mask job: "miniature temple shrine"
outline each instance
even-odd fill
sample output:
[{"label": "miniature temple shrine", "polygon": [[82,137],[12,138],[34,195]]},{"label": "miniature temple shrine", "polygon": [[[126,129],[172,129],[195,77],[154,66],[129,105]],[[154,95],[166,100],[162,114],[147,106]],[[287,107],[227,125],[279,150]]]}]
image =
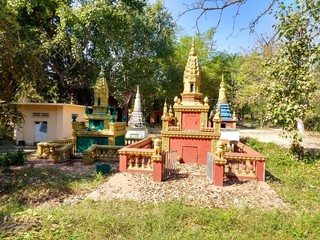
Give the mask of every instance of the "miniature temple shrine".
[{"label": "miniature temple shrine", "polygon": [[116,112],[115,110],[111,115],[110,108],[108,102],[108,98],[109,92],[105,73],[101,67],[101,71],[96,81],[94,88],[94,104],[92,108],[92,114],[89,110],[87,106],[84,117],[84,121],[80,122],[76,122],[76,116],[73,116],[73,120],[72,124],[74,132],[73,133],[76,152],[82,152],[89,148],[92,144],[105,145],[115,145],[122,146],[125,144],[126,124],[125,122],[115,122]]},{"label": "miniature temple shrine", "polygon": [[184,72],[183,83],[184,87],[181,99],[176,96],[174,99],[174,105],[168,107],[166,102],[164,105],[162,120],[162,129],[161,133],[162,137],[162,148],[164,151],[177,150],[182,162],[187,163],[191,163],[206,164],[207,160],[207,152],[213,152],[215,149],[215,143],[220,139],[221,117],[221,110],[219,106],[213,119],[213,127],[208,127],[209,100],[206,96],[202,103],[202,94],[200,91],[200,85],[201,81],[200,74],[200,70],[195,45],[193,40],[186,67]]}]

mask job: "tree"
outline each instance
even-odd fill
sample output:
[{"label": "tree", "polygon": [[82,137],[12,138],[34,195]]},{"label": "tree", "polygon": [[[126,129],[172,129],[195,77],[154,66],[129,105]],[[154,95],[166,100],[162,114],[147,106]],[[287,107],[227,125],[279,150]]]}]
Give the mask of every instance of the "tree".
[{"label": "tree", "polygon": [[23,97],[31,99],[38,96],[31,94],[26,94],[27,90],[35,87],[42,81],[44,76],[43,72],[42,63],[39,58],[39,52],[36,46],[24,39],[21,27],[15,16],[7,6],[2,6],[0,13],[0,50],[2,54],[0,56],[0,77],[1,79],[0,86],[2,90],[2,99],[8,103]]},{"label": "tree", "polygon": [[249,54],[245,55],[241,58],[241,62],[238,71],[235,75],[235,82],[234,87],[235,95],[234,99],[235,105],[237,109],[238,114],[242,120],[244,114],[250,114],[251,118],[251,125],[253,126],[255,122],[258,118],[260,127],[262,127],[268,120],[266,116],[267,111],[266,104],[266,90],[269,85],[268,79],[266,76],[264,69],[264,62],[270,60],[272,52],[274,48],[272,41],[268,41],[268,44],[259,44],[258,47],[259,50],[254,51]]},{"label": "tree", "polygon": [[0,16],[1,20],[0,25],[0,48],[5,54],[0,56],[0,76],[7,81],[0,82],[6,90],[7,97],[6,102],[23,100],[32,101],[65,102],[72,101],[79,104],[91,104],[93,95],[92,88],[99,70],[100,66],[104,66],[108,78],[110,93],[122,106],[126,106],[125,97],[128,93],[134,96],[136,85],[140,85],[140,90],[143,95],[143,105],[146,112],[154,108],[154,104],[159,98],[164,100],[164,92],[172,89],[171,81],[177,74],[175,63],[172,56],[174,51],[175,27],[172,17],[162,2],[158,1],[152,5],[147,5],[145,0],[92,0],[47,0],[19,1],[11,0],[1,1]]},{"label": "tree", "polygon": [[320,46],[317,40],[319,35],[320,5],[320,1],[304,1],[296,0],[293,4],[286,6],[281,2],[280,9],[276,15],[279,22],[275,27],[279,36],[278,43],[278,50],[274,55],[272,59],[266,63],[266,73],[270,81],[270,84],[267,90],[268,105],[267,106],[270,117],[274,122],[282,127],[285,132],[289,133],[293,144],[296,148],[294,149],[300,149],[298,142],[301,136],[297,130],[297,121],[305,118],[306,113],[310,106],[311,95],[314,91],[314,80],[313,69],[315,65],[319,60]]},{"label": "tree", "polygon": [[67,101],[73,98],[77,102],[83,104],[89,101],[91,96],[82,95],[93,95],[87,89],[91,88],[101,65],[105,66],[106,71],[111,81],[111,91],[121,100],[123,92],[134,89],[137,84],[145,85],[146,89],[158,82],[159,73],[163,75],[158,69],[164,59],[173,53],[174,24],[171,16],[160,1],[149,7],[144,0],[129,1],[125,0],[100,0],[94,1],[88,0],[78,1],[52,0],[46,1],[38,0],[30,1],[24,0],[20,1],[8,0],[6,6],[19,29],[19,39],[38,50],[34,59],[38,59],[44,65],[38,69],[44,71],[49,81],[45,84],[36,84],[37,91],[48,101],[56,101],[60,102]]},{"label": "tree", "polygon": [[320,64],[318,63],[314,69],[315,83],[315,89],[311,96],[310,103],[310,108],[307,110],[304,124],[306,129],[312,131],[319,131],[320,133]]},{"label": "tree", "polygon": [[[140,90],[143,97],[142,104],[146,113],[151,111],[154,107],[154,102],[158,99],[163,97],[163,93],[162,89],[168,90],[168,73],[175,72],[175,66],[171,58],[173,53],[174,48],[175,25],[171,16],[163,4],[160,1],[151,6],[146,6],[139,11],[132,11],[124,9],[119,12],[118,18],[113,27],[108,24],[98,24],[92,42],[93,43],[94,55],[98,62],[106,66],[110,81],[110,91],[117,99],[120,103],[124,103],[124,93],[131,93],[133,96],[137,85],[140,85]],[[107,11],[100,11],[102,15]],[[106,18],[101,17],[97,20]],[[115,17],[115,13],[111,16]]]},{"label": "tree", "polygon": [[44,78],[42,62],[39,60],[38,49],[36,46],[25,40],[21,31],[21,27],[18,22],[15,15],[6,4],[6,2],[1,2],[0,15],[0,80],[1,95],[0,108],[0,134],[4,136],[12,136],[15,125],[20,123],[22,120],[22,115],[17,111],[16,106],[11,103],[14,101],[27,99],[36,101],[42,98],[35,92],[35,87],[41,83]]}]

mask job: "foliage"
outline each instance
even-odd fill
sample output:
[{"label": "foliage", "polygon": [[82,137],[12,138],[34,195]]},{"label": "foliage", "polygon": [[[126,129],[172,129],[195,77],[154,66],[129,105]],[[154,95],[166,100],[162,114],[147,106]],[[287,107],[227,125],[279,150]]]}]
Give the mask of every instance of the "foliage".
[{"label": "foliage", "polygon": [[203,82],[203,91],[204,95],[210,97],[212,105],[214,105],[217,103],[218,99],[220,85],[223,75],[226,85],[228,102],[229,100],[233,106],[234,100],[234,77],[237,71],[239,65],[241,61],[241,57],[235,54],[231,54],[224,52],[216,52],[211,58],[209,62],[206,67],[205,75],[207,76],[207,80]]},{"label": "foliage", "polygon": [[310,108],[306,113],[305,123],[305,127],[307,130],[314,131],[320,131],[320,64],[318,63],[314,70],[315,80],[315,91],[312,93],[310,103]]},{"label": "foliage", "polygon": [[[92,87],[99,71],[100,65],[105,66],[111,93],[122,104],[125,100],[124,93],[135,91],[137,83],[141,85],[140,90],[144,92],[155,93],[147,95],[144,103],[145,107],[150,107],[162,87],[166,87],[167,72],[176,67],[168,60],[173,52],[173,45],[175,25],[170,14],[160,1],[148,6],[144,0],[126,1],[99,0],[95,1],[72,1],[56,0],[44,1],[40,0],[28,1],[6,0],[0,12],[0,16],[5,20],[1,22],[0,48],[5,54],[0,57],[0,66],[4,66],[0,74],[6,77],[3,83],[10,96],[3,99],[7,102],[20,100],[31,95],[30,101],[64,102],[73,100],[73,102],[83,104],[92,102]],[[23,52],[22,61],[16,61],[15,54],[18,58]]]},{"label": "foliage", "polygon": [[9,168],[10,166],[19,165],[23,165],[25,160],[25,156],[24,155],[23,150],[19,149],[18,151],[14,153],[10,153],[2,154],[0,156],[0,169],[3,168]]},{"label": "foliage", "polygon": [[292,4],[287,7],[281,2],[280,9],[276,16],[279,22],[275,27],[279,36],[278,50],[271,60],[267,61],[266,66],[266,74],[270,82],[267,92],[268,104],[267,108],[271,118],[286,131],[290,133],[293,141],[297,141],[299,137],[296,127],[297,119],[304,119],[310,106],[310,97],[314,90],[314,78],[312,70],[315,63],[319,61],[320,46],[317,41],[319,31],[320,1],[301,1],[297,0],[294,4]]},{"label": "foliage", "polygon": [[22,123],[23,119],[22,113],[18,111],[16,105],[2,102],[2,104],[0,101],[0,113],[1,111],[0,118],[0,136],[2,137],[11,138],[13,135],[14,130],[16,126]]},{"label": "foliage", "polygon": [[234,103],[238,111],[238,114],[242,120],[245,113],[251,115],[252,126],[255,119],[259,119],[260,123],[260,127],[262,127],[266,121],[265,114],[266,116],[266,100],[265,91],[268,84],[265,76],[263,72],[263,62],[266,57],[267,47],[265,47],[261,53],[254,51],[248,55],[243,56],[242,62],[236,75],[235,76],[235,85],[234,83],[235,92]]}]

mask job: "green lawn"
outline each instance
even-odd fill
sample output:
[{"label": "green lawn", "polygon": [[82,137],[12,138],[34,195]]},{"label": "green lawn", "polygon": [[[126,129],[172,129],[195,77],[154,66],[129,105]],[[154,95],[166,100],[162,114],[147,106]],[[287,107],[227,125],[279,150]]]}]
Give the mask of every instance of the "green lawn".
[{"label": "green lawn", "polygon": [[[88,200],[72,205],[67,204],[42,208],[31,207],[29,203],[39,198],[38,193],[59,196],[59,194],[71,194],[95,187],[105,180],[99,176],[88,178],[64,174],[44,169],[38,172],[33,171],[20,173],[19,177],[9,181],[5,184],[1,183],[1,190],[7,192],[6,197],[0,197],[0,222],[5,227],[0,228],[0,238],[6,239],[238,239],[320,239],[320,212],[319,208],[320,198],[320,154],[308,154],[303,162],[299,162],[286,150],[273,144],[260,143],[254,140],[249,140],[248,144],[268,157],[267,168],[267,181],[290,206],[290,211],[281,210],[267,211],[246,208],[240,209],[225,209],[193,207],[177,201],[173,201],[160,204],[146,204],[130,201],[100,201],[96,202]],[[24,174],[31,176],[35,179],[43,179],[39,183],[35,183],[30,191],[27,185],[27,179]]]}]

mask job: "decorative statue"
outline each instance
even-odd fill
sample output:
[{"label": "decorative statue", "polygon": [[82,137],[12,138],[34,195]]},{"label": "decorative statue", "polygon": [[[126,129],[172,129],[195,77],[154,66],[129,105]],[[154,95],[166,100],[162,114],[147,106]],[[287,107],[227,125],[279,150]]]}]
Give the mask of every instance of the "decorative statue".
[{"label": "decorative statue", "polygon": [[220,159],[224,158],[225,152],[225,145],[220,139],[217,143],[216,148],[216,154],[218,158],[219,159]]},{"label": "decorative statue", "polygon": [[179,98],[176,96],[175,95],[174,101],[174,105],[180,105],[181,101],[180,98]]},{"label": "decorative statue", "polygon": [[161,155],[161,140],[158,138],[157,137],[154,141],[154,155]]}]

